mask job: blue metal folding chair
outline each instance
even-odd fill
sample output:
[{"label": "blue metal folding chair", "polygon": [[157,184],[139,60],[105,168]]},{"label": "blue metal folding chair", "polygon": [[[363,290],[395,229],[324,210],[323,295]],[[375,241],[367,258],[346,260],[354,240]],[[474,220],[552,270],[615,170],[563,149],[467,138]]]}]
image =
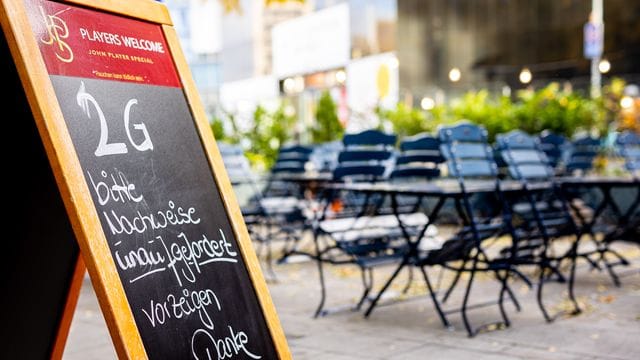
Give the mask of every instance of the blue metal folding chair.
[{"label": "blue metal folding chair", "polygon": [[[561,282],[565,280],[560,271],[560,262],[566,259],[571,260],[571,269],[568,285],[569,298],[574,308],[570,313],[575,314],[580,312],[573,290],[575,274],[575,260],[577,256],[577,247],[581,234],[573,220],[560,190],[553,183],[554,172],[549,163],[537,140],[518,129],[496,137],[497,146],[512,178],[518,180],[522,185],[523,194],[512,199],[512,213],[517,217],[519,225],[515,232],[517,238],[514,246],[506,251],[515,253],[513,257],[517,266],[532,265],[538,267],[539,275],[537,293],[537,301],[545,319],[550,322],[556,317],[550,315],[543,303],[542,294],[544,283],[556,275]],[[552,240],[565,236],[573,237],[571,250],[563,256],[558,257],[552,256],[550,252]]]},{"label": "blue metal folding chair", "polygon": [[288,181],[288,178],[301,174],[307,171],[307,167],[310,162],[310,157],[313,151],[313,147],[299,145],[283,146],[279,151],[278,156],[274,165],[270,170],[270,174],[264,192],[264,196],[293,196],[299,198],[303,197],[302,191],[296,182]]},{"label": "blue metal folding chair", "polygon": [[314,164],[314,170],[320,173],[331,172],[337,166],[339,153],[343,150],[343,145],[342,141],[333,141],[320,144],[314,147],[314,149],[310,157],[310,161]]},{"label": "blue metal folding chair", "polygon": [[565,137],[551,132],[545,129],[539,136],[541,150],[545,153],[549,164],[552,168],[557,170],[561,164],[563,155],[567,146],[567,141]]},{"label": "blue metal folding chair", "polygon": [[578,173],[581,175],[585,174],[593,168],[595,158],[601,150],[601,140],[587,136],[576,139],[572,142],[568,151],[568,159],[566,160],[565,169],[566,174],[570,175]]},{"label": "blue metal folding chair", "polygon": [[[373,270],[379,266],[397,263],[407,251],[407,242],[402,238],[403,234],[400,228],[397,217],[389,210],[385,211],[385,199],[381,196],[343,191],[330,191],[325,195],[326,203],[325,209],[318,222],[314,236],[321,287],[321,300],[314,316],[326,315],[329,311],[325,310],[326,290],[323,268],[323,262],[336,265],[349,264],[357,266],[360,270],[364,289],[362,295],[355,306],[355,310],[361,308],[373,286]],[[338,164],[332,173],[335,182],[376,182],[387,178],[387,174],[397,137],[373,130],[369,130],[356,134],[348,134],[343,137],[344,148],[338,156]],[[406,227],[413,228],[426,224],[427,218],[423,213],[400,215],[400,219]]]},{"label": "blue metal folding chair", "polygon": [[[435,307],[444,325],[449,328],[450,324],[432,287],[425,266],[441,266],[456,272],[456,276],[442,301],[446,301],[453,288],[461,278],[462,273],[469,274],[461,308],[455,311],[460,311],[468,336],[474,336],[480,331],[511,325],[503,305],[505,293],[511,298],[519,310],[519,305],[507,281],[512,272],[517,271],[512,265],[511,259],[502,256],[496,257],[490,256],[486,251],[486,240],[495,239],[503,235],[508,235],[513,232],[509,210],[505,205],[492,150],[487,143],[486,130],[470,123],[462,123],[454,126],[441,128],[439,132],[442,153],[447,161],[450,176],[456,179],[461,193],[455,204],[463,225],[453,237],[445,241],[440,249],[428,251],[418,257],[414,264],[420,268]],[[501,322],[483,325],[477,328],[472,327],[467,315],[467,310],[478,307],[469,305],[472,286],[476,273],[490,272],[501,284],[497,302],[502,318]],[[482,207],[472,205],[472,194],[467,191],[467,183],[476,179],[484,179],[492,183],[496,197],[494,204],[484,203]]]},{"label": "blue metal folding chair", "polygon": [[[627,131],[620,134],[616,139],[615,144],[616,152],[624,161],[626,170],[638,181],[640,181],[640,134],[631,131]],[[619,234],[615,234],[615,236],[611,236],[612,240],[622,240],[640,245],[640,189],[636,190],[636,198],[630,204],[624,213],[619,210],[618,217],[622,219],[626,222],[626,226],[622,229],[618,229]]]},{"label": "blue metal folding chair", "polygon": [[441,176],[438,166],[445,161],[440,151],[440,140],[428,134],[419,134],[404,139],[400,145],[400,153],[396,159],[395,166],[390,176],[391,179],[404,179],[413,180],[411,179],[426,180]]},{"label": "blue metal folding chair", "polygon": [[[431,180],[439,177],[441,172],[439,166],[446,161],[440,152],[440,140],[432,135],[423,133],[408,137],[403,139],[400,145],[400,152],[396,158],[393,170],[390,174],[389,179],[392,183],[422,182]],[[397,211],[402,213],[419,211],[421,206],[423,206],[423,199],[420,197],[408,196],[402,197],[400,196],[395,199],[398,207]]]},{"label": "blue metal folding chair", "polygon": [[629,131],[627,131],[622,133],[616,138],[615,145],[618,155],[621,156],[625,163],[625,167],[634,177],[640,177],[640,134]]}]

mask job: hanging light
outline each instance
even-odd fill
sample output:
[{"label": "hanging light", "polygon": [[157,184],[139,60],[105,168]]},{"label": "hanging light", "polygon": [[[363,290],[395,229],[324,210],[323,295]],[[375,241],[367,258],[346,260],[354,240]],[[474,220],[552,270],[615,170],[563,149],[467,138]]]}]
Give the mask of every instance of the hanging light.
[{"label": "hanging light", "polygon": [[295,90],[295,82],[293,78],[286,78],[283,83],[283,89],[286,94],[290,94],[294,92]]},{"label": "hanging light", "polygon": [[599,62],[598,67],[599,71],[604,74],[609,72],[611,68],[611,64],[607,59],[603,59]]},{"label": "hanging light", "polygon": [[633,99],[629,96],[625,96],[621,99],[620,103],[621,107],[625,109],[628,109],[632,107],[633,105]]},{"label": "hanging light", "polygon": [[449,71],[448,76],[451,82],[457,82],[460,80],[461,76],[461,72],[459,68],[455,67]]},{"label": "hanging light", "polygon": [[521,83],[526,84],[530,83],[532,79],[532,75],[531,71],[527,68],[526,67],[522,69],[519,75],[519,79]]},{"label": "hanging light", "polygon": [[420,104],[422,109],[425,110],[430,110],[434,108],[435,106],[435,100],[429,97],[423,97],[421,100]]}]

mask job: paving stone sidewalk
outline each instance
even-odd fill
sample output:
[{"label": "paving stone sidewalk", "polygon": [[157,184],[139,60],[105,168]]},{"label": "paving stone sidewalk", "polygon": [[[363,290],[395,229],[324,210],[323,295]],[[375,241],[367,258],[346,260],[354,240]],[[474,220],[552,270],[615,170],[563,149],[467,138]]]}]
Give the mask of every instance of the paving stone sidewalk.
[{"label": "paving stone sidewalk", "polygon": [[[545,323],[535,301],[535,292],[517,282],[513,286],[524,309],[518,314],[510,303],[506,305],[512,322],[511,328],[481,334],[473,338],[466,337],[459,314],[451,314],[450,318],[456,329],[452,331],[443,328],[424,289],[417,277],[406,301],[377,308],[369,319],[364,319],[361,312],[343,311],[318,319],[311,316],[319,299],[319,291],[317,271],[314,263],[305,262],[276,266],[277,282],[271,281],[269,287],[295,360],[296,359],[471,359],[637,359],[640,352],[640,249],[622,244],[618,249],[633,258],[631,267],[619,268],[623,284],[621,288],[615,288],[606,272],[590,271],[586,264],[581,264],[578,269],[576,293],[585,312],[579,316],[559,319],[550,324]],[[64,356],[65,359],[114,359],[116,355],[90,283],[86,278],[82,291]],[[361,291],[358,271],[345,267],[328,267],[327,272],[329,295],[329,308],[353,303]],[[545,285],[545,298],[552,309],[561,310],[568,306],[564,297],[566,287],[561,284]],[[472,293],[474,301],[494,300],[496,293],[495,282],[485,277],[479,280]],[[470,311],[470,321],[479,324],[500,319],[497,306]],[[402,278],[392,287],[392,295],[399,293],[405,282]],[[449,305],[453,307],[460,303],[461,293],[454,293]],[[378,282],[382,281],[393,268],[375,274]],[[438,277],[438,269],[431,270],[434,279]]]}]

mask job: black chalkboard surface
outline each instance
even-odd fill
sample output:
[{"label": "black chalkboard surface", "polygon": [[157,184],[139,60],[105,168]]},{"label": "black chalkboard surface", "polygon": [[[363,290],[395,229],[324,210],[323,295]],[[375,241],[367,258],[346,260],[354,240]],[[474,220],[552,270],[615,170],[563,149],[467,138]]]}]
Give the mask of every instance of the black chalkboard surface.
[{"label": "black chalkboard surface", "polygon": [[[107,0],[94,0],[97,10],[47,0],[2,0],[3,30],[9,32],[15,45],[12,54],[24,71],[22,81],[61,192],[63,201],[120,356],[157,359],[266,359],[289,358],[288,350],[248,238],[219,157],[203,145],[215,146],[194,103],[194,87],[179,49],[176,35],[165,16],[166,9],[153,2],[141,2],[139,6],[149,10],[150,22],[137,20],[126,15],[146,16],[139,9]],[[78,255],[74,246],[64,250],[67,256]],[[86,0],[68,0],[92,6]],[[69,222],[59,224],[68,231]],[[38,49],[42,58],[33,59]]]},{"label": "black chalkboard surface", "polygon": [[[206,359],[206,351],[238,355],[242,358],[276,358],[271,340],[214,180],[181,89],[110,81],[50,76],[71,135],[130,305],[149,357],[153,359],[168,358],[182,359],[189,354]],[[104,129],[100,127],[103,118],[108,128],[109,145],[119,144],[116,139],[129,140],[124,123],[127,116],[130,122],[132,143],[143,151],[128,144],[128,153],[96,156]]]}]

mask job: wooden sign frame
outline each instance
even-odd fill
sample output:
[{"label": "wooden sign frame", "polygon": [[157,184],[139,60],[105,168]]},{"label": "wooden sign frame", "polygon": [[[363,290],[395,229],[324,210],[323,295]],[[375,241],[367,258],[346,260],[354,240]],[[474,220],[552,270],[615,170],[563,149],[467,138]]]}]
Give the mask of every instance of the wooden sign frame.
[{"label": "wooden sign frame", "polygon": [[[29,21],[26,8],[23,0],[1,0],[0,15],[1,23],[44,146],[85,263],[90,276],[119,358],[139,359],[148,357],[123,288],[93,201],[68,129]],[[278,356],[282,359],[291,359],[287,343],[264,279],[245,224],[215,141],[209,127],[207,118],[166,7],[151,0],[62,0],[61,3],[83,6],[92,10],[120,15],[160,25],[166,40],[201,141],[240,249]],[[62,354],[84,271],[83,263],[79,261],[75,272],[71,291],[53,350],[52,357],[59,358]]]}]

